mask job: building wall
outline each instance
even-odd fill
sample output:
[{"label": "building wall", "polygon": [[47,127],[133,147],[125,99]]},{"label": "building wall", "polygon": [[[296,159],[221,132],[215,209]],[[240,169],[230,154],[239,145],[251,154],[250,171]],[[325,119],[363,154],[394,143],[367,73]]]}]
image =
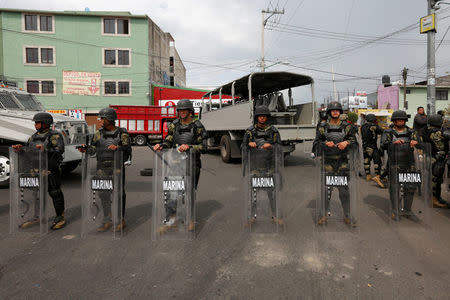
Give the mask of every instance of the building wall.
[{"label": "building wall", "polygon": [[399,86],[392,86],[384,87],[384,85],[380,85],[378,88],[377,93],[377,97],[378,109],[398,109],[399,90]]},{"label": "building wall", "polygon": [[[426,111],[427,101],[427,86],[407,86],[407,91],[410,90],[410,94],[406,93],[408,105],[408,109],[405,109],[403,101],[403,88],[400,88],[399,95],[400,102],[399,105],[399,109],[404,110],[411,116],[407,124],[408,126],[412,126],[414,117],[417,112],[417,107],[423,106]],[[436,100],[436,111],[443,110],[449,107],[449,100]],[[449,91],[450,94],[450,88],[441,88]],[[440,87],[436,89],[441,89]]]},{"label": "building wall", "polygon": [[166,35],[153,21],[149,19],[148,24],[148,36],[149,46],[148,50],[149,56],[149,66],[150,78],[149,87],[152,83],[156,84],[160,84],[169,85],[169,59],[170,55],[169,50],[169,41]]},{"label": "building wall", "polygon": [[[70,15],[54,15],[54,33],[31,33],[22,32],[22,13],[2,11],[1,20],[4,29],[2,37],[3,44],[8,46],[3,48],[3,66],[2,75],[18,82],[18,86],[26,89],[25,79],[55,79],[55,96],[37,95],[46,109],[81,109],[85,111],[96,111],[110,104],[139,105],[145,105],[149,104],[148,89],[149,76],[147,67],[149,63],[148,58],[148,22],[146,18],[130,18],[130,36],[102,36],[102,18],[98,16]],[[63,71],[101,72],[101,91],[99,96],[87,96],[63,94]],[[34,66],[24,65],[23,51],[25,45],[32,46],[48,46],[55,47],[56,66]],[[131,48],[130,59],[131,63],[129,67],[117,67],[103,66],[103,48]],[[103,96],[103,80],[130,80],[131,96]]]},{"label": "building wall", "polygon": [[175,47],[174,50],[174,56],[173,54],[174,60],[174,76],[175,86],[184,87],[186,86],[186,70],[184,65],[182,62],[181,58],[178,53],[178,52]]}]

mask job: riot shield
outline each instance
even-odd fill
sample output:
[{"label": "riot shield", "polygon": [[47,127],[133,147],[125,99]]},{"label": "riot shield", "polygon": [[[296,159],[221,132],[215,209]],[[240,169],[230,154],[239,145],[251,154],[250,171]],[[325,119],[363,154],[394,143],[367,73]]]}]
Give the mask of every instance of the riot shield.
[{"label": "riot shield", "polygon": [[313,265],[318,275],[317,289],[321,299],[359,299],[358,293],[361,285],[360,264],[361,255],[360,226],[358,226],[358,201],[361,201],[358,187],[359,175],[358,177],[359,166],[357,162],[359,156],[358,145],[348,145],[343,151],[336,147],[331,147],[321,144],[316,159],[316,173],[314,177],[316,184],[316,207],[314,217],[315,224],[313,232],[314,236],[313,240],[314,249],[306,255],[306,260]]},{"label": "riot shield", "polygon": [[430,145],[422,143],[413,148],[408,144],[391,145],[389,149],[389,185],[390,207],[391,220],[398,221],[403,217],[418,222],[422,222],[426,221],[428,207],[431,206],[431,197],[432,193],[431,188],[431,166]]},{"label": "riot shield", "polygon": [[357,145],[349,145],[344,150],[340,150],[337,146],[329,147],[325,145],[321,145],[320,150],[320,155],[316,160],[316,164],[318,183],[318,195],[316,203],[316,221],[318,225],[325,225],[338,222],[348,225],[355,226],[357,219],[357,207],[359,191],[358,190],[358,169],[359,153]]},{"label": "riot shield", "polygon": [[48,180],[47,152],[25,147],[17,152],[10,148],[10,160],[11,164],[10,169],[10,233],[14,233],[22,231],[30,231],[42,234],[48,233],[48,221],[47,200]]},{"label": "riot shield", "polygon": [[119,226],[119,230],[115,229],[123,222],[123,182],[124,178],[123,161],[123,152],[118,150],[110,152],[107,158],[97,159],[100,155],[92,155],[88,153],[83,153],[82,168],[82,237],[93,234],[101,234],[107,231],[112,232],[114,238],[121,238],[123,226]]},{"label": "riot shield", "polygon": [[282,175],[284,165],[283,158],[283,152],[281,146],[276,145],[269,149],[255,148],[243,149],[242,163],[244,179],[245,211],[245,223],[250,232],[267,233],[274,233],[279,232],[284,227],[283,218],[281,213],[282,183],[283,176]]},{"label": "riot shield", "polygon": [[163,150],[155,153],[154,165],[153,184],[154,197],[153,198],[153,223],[152,240],[171,239],[193,239],[195,236],[195,200],[196,178],[196,161],[195,154],[190,151],[184,152],[180,152],[176,148]]}]

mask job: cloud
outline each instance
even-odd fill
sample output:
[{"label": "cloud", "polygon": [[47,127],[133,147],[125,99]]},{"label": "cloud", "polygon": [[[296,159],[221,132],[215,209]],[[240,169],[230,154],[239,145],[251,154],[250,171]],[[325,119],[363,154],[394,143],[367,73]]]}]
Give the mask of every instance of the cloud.
[{"label": "cloud", "polygon": [[[221,1],[213,0],[145,0],[131,0],[122,2],[73,0],[58,1],[54,0],[43,0],[38,2],[29,0],[9,0],[1,2],[3,7],[27,8],[57,10],[83,10],[86,6],[92,10],[109,10],[130,11],[136,14],[146,14],[166,32],[170,32],[175,39],[177,48],[182,59],[214,65],[225,65],[239,70],[206,67],[186,62],[187,71],[187,83],[192,86],[207,85],[219,85],[228,82],[253,70],[258,70],[256,61],[260,58],[261,36],[261,9],[267,8],[269,0],[248,1],[234,0]],[[379,43],[372,44],[353,51],[351,45],[355,42],[315,38],[304,35],[284,33],[266,30],[265,35],[266,59],[270,61],[284,60],[299,66],[306,66],[330,72],[332,64],[336,72],[348,74],[377,76],[381,79],[381,74],[391,74],[392,80],[398,80],[402,67],[407,67],[413,70],[417,69],[426,62],[426,45],[383,45]],[[301,7],[299,1],[272,1],[272,3],[287,3],[284,16],[274,16],[269,20],[286,24],[342,33],[370,36],[379,36],[399,29],[418,21],[426,12],[426,1],[408,1],[408,7],[401,1],[388,0],[368,1],[344,0],[340,1],[330,0],[319,1],[305,0]],[[293,72],[310,74],[317,79],[318,99],[328,95],[332,89],[331,75],[302,69],[294,69],[290,66],[276,65],[270,70],[285,70],[289,69]],[[335,76],[340,80],[336,87],[342,92],[364,89],[370,92],[375,90],[377,82],[364,80],[349,80],[345,77]],[[447,55],[449,46],[444,42],[437,54],[437,74],[444,74],[450,66],[450,60]],[[439,42],[450,23],[450,18],[444,19],[450,12],[442,9],[438,21],[438,33],[435,41]],[[418,28],[394,37],[404,39],[425,40],[425,36],[418,34]],[[409,78],[418,80],[426,74],[412,71]],[[343,53],[334,56],[339,50]]]}]

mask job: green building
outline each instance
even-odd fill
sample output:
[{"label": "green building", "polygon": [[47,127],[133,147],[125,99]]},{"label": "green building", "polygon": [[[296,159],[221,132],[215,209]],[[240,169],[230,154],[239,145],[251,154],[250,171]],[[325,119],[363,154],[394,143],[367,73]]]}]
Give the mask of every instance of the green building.
[{"label": "green building", "polygon": [[[164,84],[163,79],[175,85],[173,65],[170,53],[178,57],[171,34],[162,32],[146,15],[133,15],[127,12],[42,11],[11,9],[0,9],[0,76],[4,79],[16,82],[18,86],[36,95],[47,110],[81,109],[85,114],[93,113],[110,104],[123,105],[149,105],[151,97],[151,83]],[[177,83],[185,81],[185,68],[178,66],[177,70],[184,71],[177,78]],[[154,34],[154,30],[159,31],[159,35]],[[180,58],[176,62],[182,65]]]},{"label": "green building", "polygon": [[[404,97],[404,86],[400,87],[399,92],[399,109],[404,110],[411,116],[407,124],[412,127],[414,118],[417,112],[417,108],[421,106],[425,108],[425,112],[427,109],[427,88],[426,81],[422,82],[419,82],[413,85],[406,85],[406,100],[407,104],[405,106]],[[450,76],[445,76],[436,78],[436,102],[435,100],[436,111],[450,109],[449,95],[450,85]]]}]

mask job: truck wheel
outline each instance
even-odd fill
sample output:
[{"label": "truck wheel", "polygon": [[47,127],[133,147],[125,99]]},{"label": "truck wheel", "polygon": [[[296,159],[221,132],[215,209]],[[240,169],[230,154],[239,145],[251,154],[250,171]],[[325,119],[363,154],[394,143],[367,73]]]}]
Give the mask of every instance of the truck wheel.
[{"label": "truck wheel", "polygon": [[230,163],[232,159],[231,156],[231,139],[229,135],[224,135],[221,137],[220,144],[220,151],[223,162],[228,163]]},{"label": "truck wheel", "polygon": [[134,139],[135,144],[139,146],[143,146],[146,145],[147,139],[144,135],[137,135]]},{"label": "truck wheel", "polygon": [[63,174],[66,174],[71,172],[76,169],[80,162],[81,161],[73,161],[65,163],[61,166],[61,170]]},{"label": "truck wheel", "polygon": [[0,188],[6,188],[9,186],[10,170],[9,150],[5,147],[6,148],[0,148]]}]

